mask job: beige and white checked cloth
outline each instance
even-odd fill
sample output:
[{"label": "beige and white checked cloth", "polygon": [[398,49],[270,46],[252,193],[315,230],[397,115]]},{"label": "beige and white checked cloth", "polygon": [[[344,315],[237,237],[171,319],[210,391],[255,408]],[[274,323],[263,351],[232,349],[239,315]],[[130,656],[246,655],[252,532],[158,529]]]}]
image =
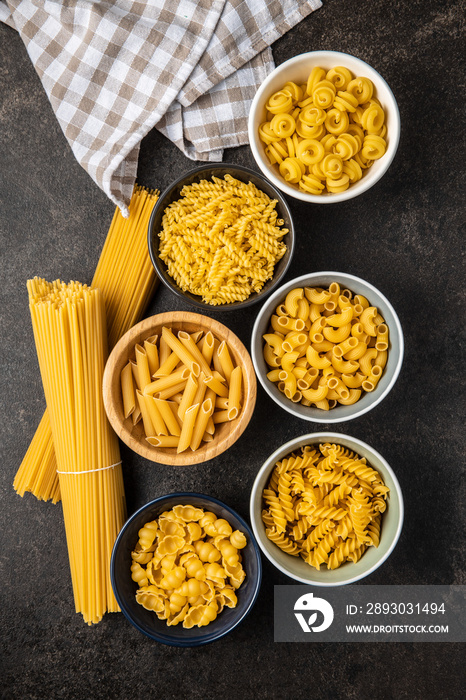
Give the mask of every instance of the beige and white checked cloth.
[{"label": "beige and white checked cloth", "polygon": [[247,143],[247,117],[251,101],[259,85],[274,67],[270,45],[306,16],[321,6],[321,0],[119,0],[113,2],[77,0],[0,0],[0,19],[18,31],[44,87],[60,125],[79,163],[125,215],[135,181],[140,142],[154,126],[176,144],[192,160],[222,161],[223,149]]}]

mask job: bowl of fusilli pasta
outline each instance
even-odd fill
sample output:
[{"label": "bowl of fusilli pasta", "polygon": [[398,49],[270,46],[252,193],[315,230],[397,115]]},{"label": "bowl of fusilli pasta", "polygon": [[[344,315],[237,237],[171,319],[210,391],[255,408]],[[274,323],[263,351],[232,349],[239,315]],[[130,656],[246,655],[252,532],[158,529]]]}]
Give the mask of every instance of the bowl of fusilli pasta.
[{"label": "bowl of fusilli pasta", "polygon": [[263,553],[279,571],[302,583],[321,586],[337,586],[352,583],[372,574],[391,554],[399,538],[403,524],[404,510],[401,488],[394,472],[385,459],[372,447],[363,441],[343,434],[324,432],[300,436],[279,447],[265,462],[257,474],[251,493],[250,516],[254,534]]},{"label": "bowl of fusilli pasta", "polygon": [[359,58],[343,53],[331,51],[316,51],[298,55],[278,66],[264,81],[257,92],[251,106],[248,128],[250,146],[257,164],[265,176],[279,189],[288,195],[309,203],[329,204],[348,200],[365,192],[383,177],[395,157],[400,137],[400,116],[396,100],[390,87],[377,71]]},{"label": "bowl of fusilli pasta", "polygon": [[164,191],[156,203],[149,222],[148,245],[152,262],[160,279],[171,291],[191,304],[205,310],[213,306],[226,310],[237,310],[260,301],[278,285],[288,269],[294,251],[294,227],[290,210],[282,194],[260,174],[243,166],[223,163],[216,165],[202,165],[181,176]]}]

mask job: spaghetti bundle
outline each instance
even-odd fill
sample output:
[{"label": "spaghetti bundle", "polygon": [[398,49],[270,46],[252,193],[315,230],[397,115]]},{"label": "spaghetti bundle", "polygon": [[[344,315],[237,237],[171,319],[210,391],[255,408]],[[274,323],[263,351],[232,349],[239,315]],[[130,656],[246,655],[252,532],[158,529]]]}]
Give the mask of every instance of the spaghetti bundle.
[{"label": "spaghetti bundle", "polygon": [[73,282],[67,285],[59,280],[52,283],[37,278],[28,281],[29,301],[35,341],[53,438],[61,493],[76,612],[81,612],[86,623],[98,623],[106,611],[115,612],[119,610],[110,581],[110,558],[115,539],[125,520],[126,509],[118,440],[107,419],[103,404],[101,386],[107,351],[104,302],[100,290]]},{"label": "spaghetti bundle", "polygon": [[[108,345],[111,349],[124,333],[142,318],[146,307],[156,288],[157,280],[147,249],[147,232],[149,219],[152,209],[158,198],[158,191],[151,191],[141,186],[135,186],[129,209],[129,218],[125,219],[117,207],[91,285],[100,288],[105,300],[108,336]],[[60,500],[60,488],[56,472],[57,466],[48,413],[46,410],[28,450],[18,470],[13,485],[18,494],[22,496],[27,492],[31,492],[41,500],[51,500],[55,503]]]}]

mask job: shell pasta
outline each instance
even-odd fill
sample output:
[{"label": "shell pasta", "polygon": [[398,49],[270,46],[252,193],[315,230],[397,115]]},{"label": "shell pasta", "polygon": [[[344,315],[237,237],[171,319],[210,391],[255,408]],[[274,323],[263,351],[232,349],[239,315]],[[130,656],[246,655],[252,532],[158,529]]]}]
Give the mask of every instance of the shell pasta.
[{"label": "shell pasta", "polygon": [[364,458],[340,445],[326,443],[302,447],[299,453],[293,453],[276,463],[267,486],[263,491],[263,505],[262,518],[268,538],[284,551],[293,556],[301,556],[305,562],[319,570],[322,565],[332,570],[346,562],[357,562],[369,546],[378,546],[380,541],[382,516],[386,509],[389,490],[376,470],[371,467]]},{"label": "shell pasta", "polygon": [[234,608],[237,604],[237,592],[246,577],[242,564],[241,550],[247,545],[245,534],[238,530],[234,531],[226,520],[217,517],[214,513],[189,505],[177,505],[146,524],[139,531],[139,539],[132,554],[131,577],[138,586],[136,601],[148,610],[152,611],[169,626],[175,626],[181,623],[184,628],[203,627],[213,622],[225,607]]},{"label": "shell pasta", "polygon": [[385,154],[387,146],[386,135],[385,113],[374,92],[374,86],[370,79],[358,76],[354,77],[347,68],[339,66],[326,71],[319,67],[313,68],[305,85],[287,82],[282,89],[271,95],[265,106],[267,120],[259,126],[259,135],[270,163],[276,167],[281,176],[287,183],[297,185],[299,189],[313,195],[329,194],[342,192],[363,177],[364,171]]},{"label": "shell pasta", "polygon": [[309,406],[313,405],[323,410],[330,410],[339,404],[348,405],[356,403],[364,393],[373,391],[379,382],[388,359],[389,341],[389,329],[378,309],[370,305],[367,299],[346,289],[342,290],[337,282],[333,282],[328,289],[318,288],[296,288],[289,291],[283,303],[279,304],[271,318],[268,332],[263,335],[264,344],[263,353],[265,361],[270,369],[267,376],[289,400]]}]

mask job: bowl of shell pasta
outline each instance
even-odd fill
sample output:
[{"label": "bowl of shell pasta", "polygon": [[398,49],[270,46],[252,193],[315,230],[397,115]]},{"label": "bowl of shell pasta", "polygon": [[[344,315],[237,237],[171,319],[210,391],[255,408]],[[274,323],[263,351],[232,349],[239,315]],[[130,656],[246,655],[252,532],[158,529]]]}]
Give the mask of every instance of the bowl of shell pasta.
[{"label": "bowl of shell pasta", "polygon": [[396,100],[388,84],[376,70],[360,59],[344,53],[331,51],[316,51],[298,55],[278,66],[263,82],[256,94],[251,107],[248,127],[250,147],[257,164],[263,173],[275,186],[288,195],[306,202],[328,204],[347,200],[365,192],[379,181],[387,171],[395,156],[400,138],[400,115]]},{"label": "bowl of shell pasta", "polygon": [[240,515],[229,506],[213,497],[204,494],[183,492],[160,496],[138,509],[127,521],[120,532],[113,548],[110,571],[113,590],[124,615],[134,627],[153,640],[169,645],[183,647],[198,646],[215,641],[230,632],[243,621],[255,603],[260,587],[262,571],[260,553],[252,531]]},{"label": "bowl of shell pasta", "polygon": [[381,454],[365,442],[344,434],[325,432],[300,436],[279,447],[266,461],[257,474],[251,493],[250,516],[254,534],[263,553],[275,567],[288,576],[304,584],[324,586],[339,586],[357,581],[371,574],[390,556],[400,536],[404,515],[403,497],[399,483],[393,470]]},{"label": "bowl of shell pasta", "polygon": [[368,282],[348,273],[325,271],[307,274],[291,280],[277,290],[262,307],[256,319],[252,332],[251,353],[257,377],[268,395],[281,407],[298,418],[319,423],[336,423],[356,418],[371,410],[383,400],[395,385],[402,366],[404,351],[403,333],[399,319],[391,303],[381,292]]}]

